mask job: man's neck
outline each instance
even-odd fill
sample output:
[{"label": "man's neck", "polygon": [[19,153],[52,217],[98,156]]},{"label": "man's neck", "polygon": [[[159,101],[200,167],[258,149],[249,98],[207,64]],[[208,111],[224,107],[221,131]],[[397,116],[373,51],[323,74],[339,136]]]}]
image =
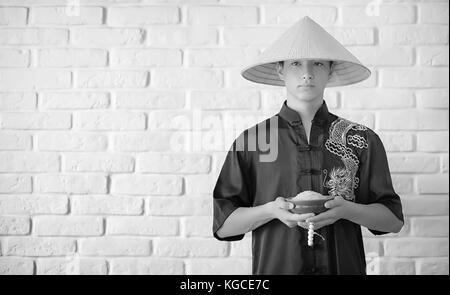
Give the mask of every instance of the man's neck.
[{"label": "man's neck", "polygon": [[322,106],[323,102],[323,95],[314,99],[310,101],[304,101],[288,95],[287,98],[287,106],[296,111],[300,116],[303,124],[305,125],[305,124],[309,125],[314,118],[315,115],[319,108]]}]

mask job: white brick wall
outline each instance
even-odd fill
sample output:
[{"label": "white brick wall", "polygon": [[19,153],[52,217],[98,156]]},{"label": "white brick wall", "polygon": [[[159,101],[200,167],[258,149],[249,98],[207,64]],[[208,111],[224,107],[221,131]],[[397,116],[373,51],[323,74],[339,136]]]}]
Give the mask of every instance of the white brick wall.
[{"label": "white brick wall", "polygon": [[219,242],[212,238],[212,190],[227,148],[234,138],[226,136],[227,125],[226,116],[235,115],[246,119],[236,128],[241,130],[277,112],[284,96],[283,89],[249,83],[240,76],[239,70],[303,15],[309,15],[320,23],[373,71],[372,78],[356,85],[326,90],[325,97],[331,111],[375,129],[385,144],[395,187],[402,198],[406,223],[401,233],[376,237],[363,228],[369,274],[449,274],[448,223],[449,209],[448,154],[449,150],[448,29],[448,0],[411,0],[373,5],[377,1],[363,0],[192,0],[81,1],[82,7],[66,7],[65,0],[0,0],[0,274],[202,274],[251,273],[251,235],[236,243]]}]

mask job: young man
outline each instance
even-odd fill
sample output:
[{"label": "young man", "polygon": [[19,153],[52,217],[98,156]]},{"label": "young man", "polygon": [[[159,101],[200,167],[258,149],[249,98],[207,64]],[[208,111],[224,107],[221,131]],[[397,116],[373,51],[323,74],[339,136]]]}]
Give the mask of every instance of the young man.
[{"label": "young man", "polygon": [[[329,112],[323,96],[325,87],[348,85],[367,79],[371,72],[319,25],[308,17],[304,17],[290,28],[251,65],[242,71],[243,77],[253,82],[287,87],[287,97],[278,114],[242,132],[233,144],[226,157],[213,192],[214,217],[213,234],[217,240],[234,241],[242,239],[245,233],[252,231],[252,274],[366,274],[366,266],[361,227],[366,227],[373,233],[377,235],[400,231],[403,225],[403,217],[400,199],[393,188],[385,150],[379,136],[367,127],[337,116]],[[335,198],[325,204],[327,211],[319,214],[294,214],[289,211],[294,205],[286,199],[306,195],[331,196]],[[251,142],[260,142],[259,137],[276,134],[275,141],[269,144],[271,150],[277,151],[277,155],[273,161],[261,161],[261,155],[266,154],[259,146],[251,149]],[[311,222],[322,239],[315,237],[313,246],[308,246],[307,228]]]}]

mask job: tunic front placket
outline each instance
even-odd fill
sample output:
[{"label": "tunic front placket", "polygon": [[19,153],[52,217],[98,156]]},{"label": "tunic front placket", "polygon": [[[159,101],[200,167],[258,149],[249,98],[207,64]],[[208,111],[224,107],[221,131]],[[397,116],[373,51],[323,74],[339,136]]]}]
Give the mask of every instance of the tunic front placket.
[{"label": "tunic front placket", "polygon": [[[297,178],[297,191],[300,192],[309,190],[325,194],[322,184],[323,176],[322,177],[324,136],[325,132],[324,128],[325,120],[317,118],[312,121],[310,140],[309,145],[307,139],[305,130],[301,121],[293,121],[291,125],[294,129],[297,136]],[[299,227],[301,233],[299,242],[302,249],[302,255],[305,267],[299,271],[299,274],[327,274],[331,271],[329,270],[328,251],[328,233],[327,226],[315,231],[326,239],[325,241],[316,235],[314,235],[314,246],[307,246],[307,230],[303,228]]]}]

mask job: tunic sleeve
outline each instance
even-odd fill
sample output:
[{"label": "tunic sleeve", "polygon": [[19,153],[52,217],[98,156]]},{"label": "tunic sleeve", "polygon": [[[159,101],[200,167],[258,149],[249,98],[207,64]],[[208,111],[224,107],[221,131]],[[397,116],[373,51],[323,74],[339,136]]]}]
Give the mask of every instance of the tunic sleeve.
[{"label": "tunic sleeve", "polygon": [[[395,191],[393,187],[386,151],[381,140],[377,134],[371,130],[369,130],[368,139],[368,149],[365,169],[368,169],[368,173],[365,174],[368,176],[369,189],[368,204],[373,203],[379,203],[385,206],[400,220],[404,223],[404,217],[402,211],[402,204],[399,196]],[[376,235],[381,235],[389,233],[385,232],[369,229],[369,231]]]},{"label": "tunic sleeve", "polygon": [[218,230],[233,211],[239,207],[251,207],[251,197],[249,192],[248,175],[248,171],[247,166],[244,162],[243,151],[237,150],[233,147],[237,146],[235,141],[232,147],[227,153],[225,160],[213,191],[213,234],[216,239],[223,241],[235,241],[243,239],[244,234],[226,237],[222,238],[217,235]]}]

